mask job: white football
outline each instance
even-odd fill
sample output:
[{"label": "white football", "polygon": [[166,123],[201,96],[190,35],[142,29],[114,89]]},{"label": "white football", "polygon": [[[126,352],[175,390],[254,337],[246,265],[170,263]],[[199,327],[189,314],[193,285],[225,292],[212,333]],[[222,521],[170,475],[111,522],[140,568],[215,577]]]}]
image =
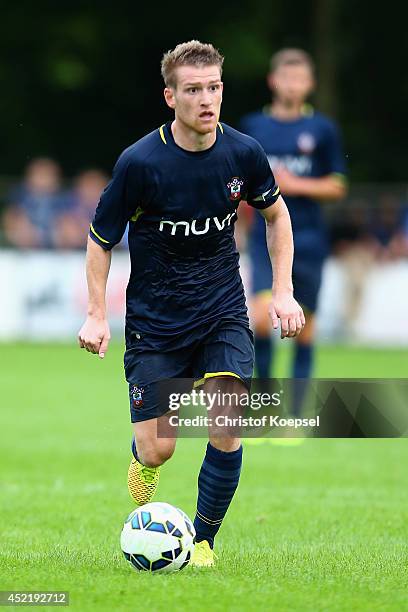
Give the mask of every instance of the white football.
[{"label": "white football", "polygon": [[181,510],[169,504],[161,502],[152,502],[139,507],[130,514],[126,520],[123,527],[120,540],[121,548],[126,559],[134,569],[142,571],[161,572],[173,572],[184,568],[189,562],[194,549],[195,530],[193,524],[187,515]]}]

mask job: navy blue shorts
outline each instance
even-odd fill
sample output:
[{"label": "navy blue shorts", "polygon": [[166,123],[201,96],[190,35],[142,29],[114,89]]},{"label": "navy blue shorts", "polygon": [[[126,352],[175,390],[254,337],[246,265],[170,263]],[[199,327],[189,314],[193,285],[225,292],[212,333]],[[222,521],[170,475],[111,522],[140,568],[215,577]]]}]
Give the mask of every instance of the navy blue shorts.
[{"label": "navy blue shorts", "polygon": [[[294,296],[297,301],[311,312],[315,312],[317,308],[318,296],[321,284],[322,272],[324,259],[320,258],[308,258],[295,251],[292,274],[294,290]],[[273,277],[269,255],[265,244],[261,244],[251,245],[249,253],[251,261],[251,269],[252,291],[253,294],[271,290]]]},{"label": "navy blue shorts", "polygon": [[[156,418],[168,412],[170,407],[160,396],[160,381],[179,378],[179,385],[186,385],[186,379],[203,380],[222,375],[231,375],[239,378],[249,389],[253,373],[254,358],[253,337],[252,331],[242,323],[222,323],[218,327],[194,342],[189,346],[164,352],[142,350],[135,344],[127,348],[124,358],[126,380],[129,384],[130,415],[132,423]],[[176,388],[180,392],[190,392],[192,384],[189,388]]]}]

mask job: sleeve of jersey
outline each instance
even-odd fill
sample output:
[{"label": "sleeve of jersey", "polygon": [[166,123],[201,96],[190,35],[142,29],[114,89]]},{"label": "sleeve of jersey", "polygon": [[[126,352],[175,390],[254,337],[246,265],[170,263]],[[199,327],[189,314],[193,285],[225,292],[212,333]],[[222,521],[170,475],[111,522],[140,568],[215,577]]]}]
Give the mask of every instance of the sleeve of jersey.
[{"label": "sleeve of jersey", "polygon": [[90,226],[89,236],[98,244],[106,250],[110,250],[121,241],[128,222],[133,213],[131,202],[138,201],[137,186],[139,182],[135,176],[135,168],[131,165],[128,154],[124,153],[117,162],[114,168],[112,178],[102,194],[96,210],[94,218]]},{"label": "sleeve of jersey", "polygon": [[248,189],[247,200],[248,204],[257,209],[263,209],[267,208],[276,202],[280,195],[280,191],[278,185],[276,184],[274,176],[265,153],[260,146],[253,153],[252,175],[250,177]]},{"label": "sleeve of jersey", "polygon": [[342,145],[341,137],[338,128],[335,123],[330,122],[327,128],[323,148],[325,170],[325,174],[331,174],[339,176],[339,178],[346,178],[346,167],[345,158]]}]

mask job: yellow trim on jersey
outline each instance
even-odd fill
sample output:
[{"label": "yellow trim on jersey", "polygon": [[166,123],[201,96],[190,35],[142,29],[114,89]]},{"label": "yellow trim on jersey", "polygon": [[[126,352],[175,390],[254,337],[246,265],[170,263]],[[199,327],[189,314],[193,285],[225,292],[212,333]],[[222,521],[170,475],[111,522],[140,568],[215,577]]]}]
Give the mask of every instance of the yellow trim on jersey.
[{"label": "yellow trim on jersey", "polygon": [[227,372],[222,372],[206,373],[204,376],[204,380],[211,378],[213,378],[219,376],[229,376],[234,377],[240,380],[241,380],[241,377],[237,375],[238,374],[232,372],[226,371]]},{"label": "yellow trim on jersey", "polygon": [[[166,138],[165,137],[163,127],[164,129],[165,124],[163,124],[159,129],[160,136],[165,145],[166,144],[167,144]],[[220,122],[217,123],[217,124],[222,134],[224,133],[223,127],[222,126]]]},{"label": "yellow trim on jersey", "polygon": [[194,381],[193,386],[194,389],[204,384],[205,380],[219,376],[229,376],[242,380],[240,376],[239,377],[236,373],[230,372],[216,372],[214,373],[207,373],[201,378]]},{"label": "yellow trim on jersey", "polygon": [[[300,114],[305,117],[312,117],[314,114],[314,108],[311,104],[307,103],[303,103],[305,104],[302,104]],[[273,116],[271,108],[272,104],[268,104],[264,106],[263,106],[262,110],[263,114],[274,117]]]},{"label": "yellow trim on jersey", "polygon": [[167,142],[165,137],[163,127],[164,129],[165,124],[163,124],[159,129],[160,136],[165,145]]},{"label": "yellow trim on jersey", "polygon": [[338,172],[334,172],[330,174],[331,177],[336,179],[340,181],[343,184],[347,184],[348,182],[347,176],[342,173]]},{"label": "yellow trim on jersey", "polygon": [[[265,197],[269,195],[271,190],[271,188],[264,193],[253,199],[253,202],[266,202]],[[280,190],[278,185],[271,197],[279,196],[280,194]]]},{"label": "yellow trim on jersey", "polygon": [[93,233],[98,239],[104,243],[109,244],[109,241],[106,240],[99,235],[95,230],[92,224],[91,223],[90,228]]},{"label": "yellow trim on jersey", "polygon": [[302,106],[301,111],[302,116],[311,117],[314,115],[314,109],[312,105],[308,103],[304,103]]},{"label": "yellow trim on jersey", "polygon": [[135,212],[134,214],[130,219],[130,221],[135,222],[137,221],[139,217],[143,214],[144,210],[140,207],[138,207]]}]

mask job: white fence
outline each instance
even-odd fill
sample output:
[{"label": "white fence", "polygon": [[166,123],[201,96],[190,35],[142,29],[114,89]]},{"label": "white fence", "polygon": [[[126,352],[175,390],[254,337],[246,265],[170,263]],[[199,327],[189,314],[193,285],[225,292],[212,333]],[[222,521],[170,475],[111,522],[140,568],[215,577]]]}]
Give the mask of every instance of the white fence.
[{"label": "white fence", "polygon": [[[83,253],[61,252],[20,252],[4,250],[0,252],[0,340],[73,340],[85,317],[87,296]],[[361,271],[357,282],[355,274],[351,275],[349,264],[333,258],[328,260],[325,268],[318,315],[318,330],[320,342],[352,342],[370,345],[408,345],[408,261],[401,261],[385,264],[371,264]],[[127,253],[115,251],[113,255],[107,293],[109,319],[112,333],[123,336],[125,293],[129,271],[129,258]],[[245,285],[248,277],[249,263],[246,257],[241,257],[241,267]]]}]

